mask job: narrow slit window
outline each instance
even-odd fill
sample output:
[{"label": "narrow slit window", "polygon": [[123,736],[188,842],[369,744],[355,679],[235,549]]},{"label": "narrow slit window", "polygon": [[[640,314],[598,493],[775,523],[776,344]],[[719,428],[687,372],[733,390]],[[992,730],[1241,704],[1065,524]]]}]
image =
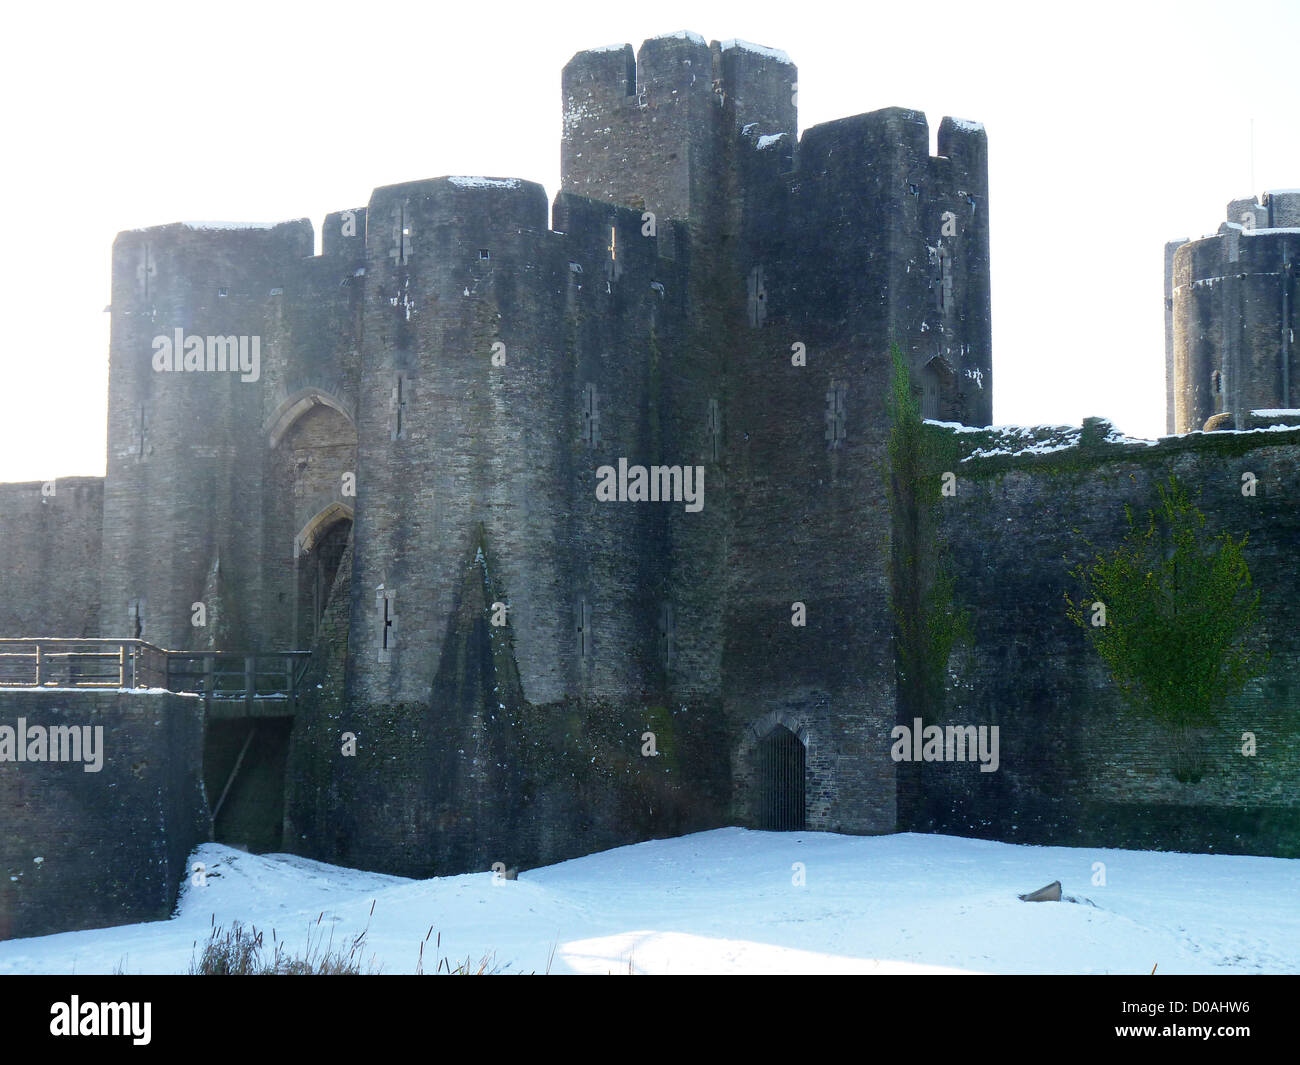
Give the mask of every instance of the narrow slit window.
[{"label": "narrow slit window", "polygon": [[[616,225],[610,224],[609,229],[609,240],[606,250],[609,255],[605,265],[607,282],[611,282],[618,279],[621,274],[622,265],[619,259]],[[607,291],[612,292],[612,288],[607,284]]]},{"label": "narrow slit window", "polygon": [[406,433],[407,423],[407,408],[409,404],[410,385],[405,373],[397,373],[395,377],[390,399],[390,440],[404,440],[408,437]]},{"label": "narrow slit window", "polygon": [[395,623],[396,619],[395,603],[396,593],[395,589],[381,589],[376,594],[376,621],[378,629],[378,657],[380,662],[387,662],[391,660],[391,652],[396,643]]},{"label": "narrow slit window", "polygon": [[661,661],[665,670],[672,671],[675,660],[675,619],[673,605],[669,602],[662,602],[660,611],[659,632]]},{"label": "narrow slit window", "polygon": [[412,244],[412,226],[406,215],[405,204],[398,211],[393,231],[394,245],[388,254],[394,261],[395,265],[406,265],[410,256]]},{"label": "narrow slit window", "polygon": [[947,248],[941,248],[938,254],[939,275],[935,286],[937,308],[942,313],[946,313],[953,308],[953,276],[951,256]]},{"label": "narrow slit window", "polygon": [[846,384],[833,382],[826,394],[827,407],[825,415],[826,425],[825,435],[829,448],[834,449],[841,447],[846,438]]},{"label": "narrow slit window", "polygon": [[578,650],[580,657],[588,657],[592,651],[591,619],[592,615],[591,605],[586,598],[579,598],[576,616]]},{"label": "narrow slit window", "polygon": [[582,440],[585,445],[593,448],[597,446],[600,440],[599,425],[600,416],[597,390],[594,384],[589,383],[584,387],[582,417],[583,415]]}]

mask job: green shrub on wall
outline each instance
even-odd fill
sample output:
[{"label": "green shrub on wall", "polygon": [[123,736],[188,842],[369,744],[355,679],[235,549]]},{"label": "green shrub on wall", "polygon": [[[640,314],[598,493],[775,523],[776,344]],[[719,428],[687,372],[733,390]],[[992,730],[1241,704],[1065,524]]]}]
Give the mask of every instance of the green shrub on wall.
[{"label": "green shrub on wall", "polygon": [[1254,674],[1261,657],[1251,646],[1257,619],[1259,594],[1254,588],[1245,555],[1247,536],[1238,540],[1225,532],[1213,537],[1205,529],[1205,517],[1191,501],[1184,485],[1174,476],[1158,488],[1158,503],[1142,524],[1126,505],[1129,532],[1118,547],[1076,567],[1072,572],[1084,591],[1077,601],[1066,596],[1068,617],[1085,629],[1127,705],[1164,726],[1171,733],[1174,775],[1181,781],[1198,781],[1203,771],[1195,730],[1214,725],[1222,708]]}]

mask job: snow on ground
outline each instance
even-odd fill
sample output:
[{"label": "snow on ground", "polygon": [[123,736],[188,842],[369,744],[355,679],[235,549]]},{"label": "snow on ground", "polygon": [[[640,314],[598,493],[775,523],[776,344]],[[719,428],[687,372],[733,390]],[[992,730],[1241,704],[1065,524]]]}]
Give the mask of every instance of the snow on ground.
[{"label": "snow on ground", "polygon": [[[0,942],[0,973],[183,973],[212,926],[238,919],[286,939],[296,953],[307,941],[340,943],[369,925],[367,960],[384,973],[414,972],[421,941],[432,927],[442,938],[442,955],[458,961],[492,952],[503,972],[544,972],[554,950],[553,973],[834,973],[1129,973],[1300,972],[1300,859],[1024,846],[938,835],[843,836],[826,833],[768,833],[729,828],[629,846],[522,873],[517,881],[496,881],[486,872],[419,881],[340,868],[289,855],[252,855],[222,845],[204,844],[192,858],[207,865],[207,887],[186,886],[175,917],[166,921]],[[1025,903],[1015,897],[1058,879],[1077,902]],[[1094,884],[1096,862],[1105,863],[1105,886]]]}]

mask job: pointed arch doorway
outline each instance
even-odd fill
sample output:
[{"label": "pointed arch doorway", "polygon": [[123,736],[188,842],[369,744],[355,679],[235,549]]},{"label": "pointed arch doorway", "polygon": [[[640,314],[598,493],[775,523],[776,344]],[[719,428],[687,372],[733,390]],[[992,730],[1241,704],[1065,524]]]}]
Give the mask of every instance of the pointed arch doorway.
[{"label": "pointed arch doorway", "polygon": [[297,605],[294,631],[295,646],[312,647],[319,636],[319,627],[349,541],[353,520],[352,508],[332,503],[309,522],[296,539],[297,555],[295,559],[298,581]]},{"label": "pointed arch doorway", "polygon": [[802,741],[789,729],[779,723],[760,740],[757,748],[758,788],[758,828],[769,831],[801,831],[805,829],[805,781],[806,749]]}]

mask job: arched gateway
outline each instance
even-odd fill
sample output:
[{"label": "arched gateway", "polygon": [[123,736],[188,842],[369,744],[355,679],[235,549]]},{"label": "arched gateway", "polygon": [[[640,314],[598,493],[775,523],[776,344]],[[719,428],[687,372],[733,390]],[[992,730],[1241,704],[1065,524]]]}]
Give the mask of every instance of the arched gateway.
[{"label": "arched gateway", "polygon": [[771,831],[798,831],[805,829],[805,773],[806,749],[800,739],[786,727],[778,724],[760,740],[757,748],[758,828]]}]

